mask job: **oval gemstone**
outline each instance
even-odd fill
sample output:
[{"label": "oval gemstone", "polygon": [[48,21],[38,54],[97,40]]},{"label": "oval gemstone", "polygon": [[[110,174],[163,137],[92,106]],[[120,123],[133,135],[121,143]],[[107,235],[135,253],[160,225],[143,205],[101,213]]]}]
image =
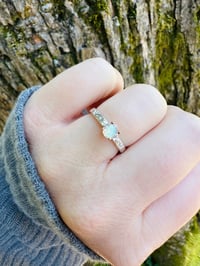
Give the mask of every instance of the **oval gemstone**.
[{"label": "oval gemstone", "polygon": [[109,124],[103,127],[103,135],[108,139],[112,139],[117,136],[118,132],[118,131],[117,127],[113,124]]}]

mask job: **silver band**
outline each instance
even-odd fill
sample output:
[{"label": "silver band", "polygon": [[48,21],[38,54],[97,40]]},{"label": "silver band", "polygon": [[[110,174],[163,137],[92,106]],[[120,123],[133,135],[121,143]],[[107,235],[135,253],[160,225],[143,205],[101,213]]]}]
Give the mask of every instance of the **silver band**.
[{"label": "silver band", "polygon": [[106,138],[113,141],[115,145],[121,153],[125,151],[125,147],[122,141],[119,137],[119,132],[116,125],[114,123],[110,122],[102,115],[98,109],[94,108],[93,107],[90,111],[90,112],[93,116],[98,122],[102,127],[103,128],[103,132],[102,132],[105,138]]}]

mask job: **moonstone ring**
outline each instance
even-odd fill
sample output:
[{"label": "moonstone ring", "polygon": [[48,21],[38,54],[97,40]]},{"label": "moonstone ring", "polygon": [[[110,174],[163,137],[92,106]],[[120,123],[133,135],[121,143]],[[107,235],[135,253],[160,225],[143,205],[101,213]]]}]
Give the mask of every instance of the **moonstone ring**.
[{"label": "moonstone ring", "polygon": [[93,116],[98,122],[102,127],[103,131],[102,132],[104,137],[108,139],[113,141],[115,145],[121,153],[125,151],[125,147],[122,141],[119,137],[119,132],[117,126],[113,123],[108,121],[101,113],[98,109],[94,108],[93,107],[90,111],[90,112]]}]

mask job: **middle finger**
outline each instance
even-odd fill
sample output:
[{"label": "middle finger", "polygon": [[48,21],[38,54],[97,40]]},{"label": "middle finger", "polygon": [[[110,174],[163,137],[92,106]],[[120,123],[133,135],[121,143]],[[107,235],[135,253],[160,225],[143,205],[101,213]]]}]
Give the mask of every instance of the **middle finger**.
[{"label": "middle finger", "polygon": [[146,207],[152,202],[166,193],[178,184],[196,165],[200,160],[200,119],[192,114],[185,112],[178,108],[170,106],[169,105],[167,114],[163,121],[155,128],[136,143],[130,147],[126,152],[112,160],[107,170],[107,175],[114,179],[116,185],[122,188],[125,184],[129,184],[129,188],[137,194],[138,200],[143,206],[144,209]]}]

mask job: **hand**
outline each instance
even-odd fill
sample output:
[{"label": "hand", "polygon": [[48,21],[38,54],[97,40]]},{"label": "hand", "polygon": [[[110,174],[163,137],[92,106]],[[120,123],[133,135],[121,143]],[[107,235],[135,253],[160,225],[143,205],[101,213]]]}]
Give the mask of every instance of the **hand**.
[{"label": "hand", "polygon": [[[32,95],[25,108],[24,119],[26,136],[29,143],[31,152],[39,173],[49,192],[63,220],[84,243],[115,266],[138,266],[156,249],[160,246],[189,220],[198,210],[200,206],[200,195],[199,191],[200,183],[200,122],[199,118],[176,107],[166,105],[165,100],[156,89],[148,85],[135,85],[123,90],[123,80],[119,73],[109,64],[104,60],[96,58],[88,60],[65,71]],[[90,113],[84,116],[81,113],[83,109],[97,107],[107,119],[117,124],[120,132],[120,137],[127,148],[125,152],[120,155],[114,144],[103,136],[101,127]]]}]

